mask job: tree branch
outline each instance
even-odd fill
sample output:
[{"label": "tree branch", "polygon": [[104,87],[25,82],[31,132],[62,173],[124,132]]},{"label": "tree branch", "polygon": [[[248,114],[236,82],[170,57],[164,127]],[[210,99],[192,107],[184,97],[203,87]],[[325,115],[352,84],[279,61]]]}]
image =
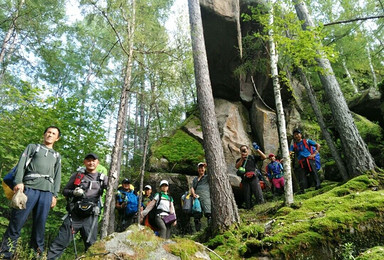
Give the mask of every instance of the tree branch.
[{"label": "tree branch", "polygon": [[343,20],[329,23],[322,25],[325,26],[323,27],[337,24],[348,23],[357,21],[361,21],[373,19],[377,19],[384,18],[384,15],[380,15],[376,16],[373,16],[358,18],[353,19],[349,20]]}]

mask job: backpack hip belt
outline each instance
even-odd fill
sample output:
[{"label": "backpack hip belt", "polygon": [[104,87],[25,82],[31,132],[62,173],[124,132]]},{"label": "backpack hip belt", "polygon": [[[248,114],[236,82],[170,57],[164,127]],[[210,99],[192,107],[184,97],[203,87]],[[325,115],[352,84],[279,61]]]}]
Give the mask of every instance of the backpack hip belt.
[{"label": "backpack hip belt", "polygon": [[44,178],[49,181],[49,182],[54,183],[54,181],[52,177],[48,175],[42,175],[38,173],[33,172],[29,172],[28,174],[27,172],[23,179],[23,181],[27,181],[36,179],[37,178]]}]

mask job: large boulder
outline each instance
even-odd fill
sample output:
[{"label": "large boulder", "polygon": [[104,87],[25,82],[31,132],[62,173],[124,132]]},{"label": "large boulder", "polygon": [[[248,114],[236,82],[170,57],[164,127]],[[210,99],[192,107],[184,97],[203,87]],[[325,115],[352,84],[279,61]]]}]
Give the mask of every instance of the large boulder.
[{"label": "large boulder", "polygon": [[183,258],[188,259],[210,259],[209,252],[204,246],[188,239],[177,239],[177,241],[167,240],[162,239],[156,236],[153,231],[146,227],[134,225],[131,225],[126,231],[119,233],[113,233],[102,240],[100,240],[93,244],[85,254],[80,257],[82,259],[161,259],[177,260]]}]

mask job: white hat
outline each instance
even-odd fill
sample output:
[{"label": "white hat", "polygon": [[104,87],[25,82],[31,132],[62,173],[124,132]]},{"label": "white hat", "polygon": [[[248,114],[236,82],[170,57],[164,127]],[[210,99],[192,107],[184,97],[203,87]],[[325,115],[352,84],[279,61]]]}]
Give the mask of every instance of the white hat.
[{"label": "white hat", "polygon": [[151,189],[153,188],[149,185],[147,185],[143,188],[146,189]]},{"label": "white hat", "polygon": [[167,184],[165,185],[169,186],[169,184],[167,180],[162,180],[160,183],[159,187],[160,185],[160,188],[163,184]]},{"label": "white hat", "polygon": [[202,162],[199,162],[197,166],[199,167],[203,166],[206,167],[206,163]]}]

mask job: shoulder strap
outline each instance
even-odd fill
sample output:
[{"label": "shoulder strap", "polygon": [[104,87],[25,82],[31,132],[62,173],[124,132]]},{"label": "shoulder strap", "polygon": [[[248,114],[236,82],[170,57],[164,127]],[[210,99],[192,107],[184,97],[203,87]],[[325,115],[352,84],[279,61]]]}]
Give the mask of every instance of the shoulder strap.
[{"label": "shoulder strap", "polygon": [[[157,208],[160,203],[161,199],[162,195],[161,197],[161,192],[158,192],[160,193],[156,193],[159,195],[159,198],[157,202],[156,203],[155,208]],[[154,195],[156,196],[156,194]]]},{"label": "shoulder strap", "polygon": [[40,148],[40,144],[37,144],[36,147],[32,153],[27,160],[25,164],[25,168],[27,168],[27,167],[31,162],[34,156],[38,151],[39,153]]},{"label": "shoulder strap", "polygon": [[76,186],[79,186],[81,183],[82,179],[83,179],[85,174],[82,172],[77,172],[74,182],[75,187]]},{"label": "shoulder strap", "polygon": [[313,152],[313,146],[311,146],[309,147],[306,139],[303,139],[304,146],[305,146],[308,151],[310,151],[311,155]]},{"label": "shoulder strap", "polygon": [[248,155],[242,167],[245,168],[249,155]]}]

